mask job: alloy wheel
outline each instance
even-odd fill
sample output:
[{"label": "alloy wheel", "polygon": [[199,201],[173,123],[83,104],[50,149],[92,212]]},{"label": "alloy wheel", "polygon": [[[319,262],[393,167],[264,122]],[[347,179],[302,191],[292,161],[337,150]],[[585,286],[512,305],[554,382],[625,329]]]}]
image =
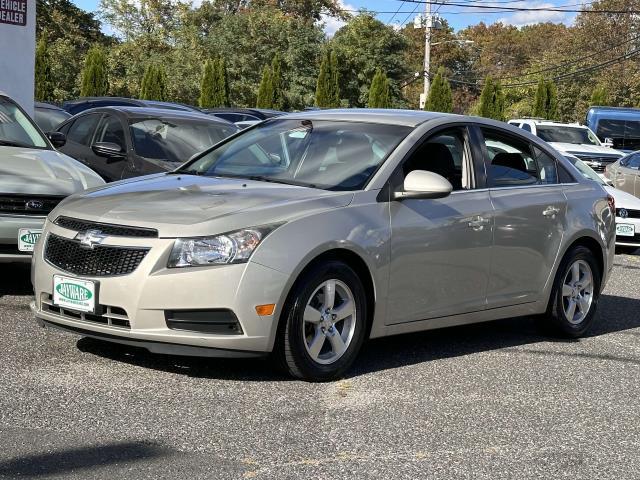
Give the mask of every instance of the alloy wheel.
[{"label": "alloy wheel", "polygon": [[587,317],[593,301],[593,274],[591,268],[587,262],[583,260],[576,260],[570,267],[565,276],[562,287],[562,300],[564,313],[568,322],[574,325],[580,324]]}]

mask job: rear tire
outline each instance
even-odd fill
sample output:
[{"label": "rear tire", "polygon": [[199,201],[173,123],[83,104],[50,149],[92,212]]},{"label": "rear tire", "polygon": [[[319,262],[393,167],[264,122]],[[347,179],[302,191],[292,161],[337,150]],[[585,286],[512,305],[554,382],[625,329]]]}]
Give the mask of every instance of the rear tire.
[{"label": "rear tire", "polygon": [[600,294],[601,280],[601,275],[598,264],[591,250],[582,246],[577,246],[570,250],[564,257],[556,275],[547,314],[548,324],[554,333],[563,337],[576,338],[584,335],[593,324]]},{"label": "rear tire", "polygon": [[287,305],[283,312],[283,324],[279,330],[275,352],[277,359],[286,372],[297,378],[315,382],[329,381],[342,376],[352,365],[362,345],[366,334],[367,310],[366,292],[358,276],[352,268],[340,261],[330,261],[314,267],[300,277],[294,286]]}]

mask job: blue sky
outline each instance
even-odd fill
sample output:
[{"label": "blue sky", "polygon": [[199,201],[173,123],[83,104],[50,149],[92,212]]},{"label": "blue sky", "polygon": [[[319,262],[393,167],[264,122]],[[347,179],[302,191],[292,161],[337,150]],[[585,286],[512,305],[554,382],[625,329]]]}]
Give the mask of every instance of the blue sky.
[{"label": "blue sky", "polygon": [[[518,26],[534,23],[547,21],[570,24],[575,19],[575,14],[558,12],[500,12],[490,13],[486,10],[448,6],[444,5],[431,7],[444,17],[457,30],[482,21],[489,23],[500,21]],[[394,17],[393,13],[384,13],[377,16],[380,20],[386,22],[390,20],[394,23],[411,22],[418,12],[424,11],[424,5],[396,0],[340,0],[345,9],[365,9],[384,12],[394,12],[399,9],[399,13]],[[511,7],[544,8],[562,6],[573,10],[578,2],[572,2],[553,0],[514,0],[506,4]],[[75,4],[84,9],[90,11],[98,11],[99,0],[73,0]],[[504,5],[506,0],[455,0],[455,3],[485,4],[495,6]],[[330,35],[340,26],[340,22],[328,18],[325,28]],[[415,8],[415,13],[411,13]]]}]

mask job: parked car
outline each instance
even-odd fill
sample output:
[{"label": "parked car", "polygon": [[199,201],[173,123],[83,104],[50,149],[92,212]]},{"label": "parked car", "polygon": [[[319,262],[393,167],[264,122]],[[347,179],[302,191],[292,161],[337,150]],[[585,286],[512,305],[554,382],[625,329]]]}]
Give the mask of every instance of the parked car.
[{"label": "parked car", "polygon": [[55,130],[57,126],[70,117],[72,116],[61,108],[51,104],[42,102],[34,102],[34,121],[43,132],[50,132]]},{"label": "parked car", "polygon": [[274,110],[265,109],[237,108],[208,108],[202,110],[206,113],[223,119],[231,122],[235,124],[241,123],[243,124],[238,127],[245,128],[253,123],[256,123],[263,120],[283,115],[285,112]]},{"label": "parked car", "polygon": [[192,112],[198,112],[201,110],[192,106],[178,103],[149,100],[144,100],[122,97],[85,97],[64,102],[62,108],[72,115],[75,115],[89,109],[101,107],[116,106],[123,106],[155,108]]},{"label": "parked car", "polygon": [[[44,241],[37,246],[34,264],[35,298],[34,311],[41,324],[105,340],[144,347],[152,352],[227,357],[274,355],[292,376],[315,381],[337,378],[352,365],[365,339],[521,315],[543,315],[558,334],[579,337],[593,324],[598,299],[613,266],[615,227],[613,199],[600,185],[583,177],[573,166],[546,143],[504,123],[486,119],[420,111],[355,109],[297,113],[263,122],[212,147],[173,172],[107,186],[67,200],[49,215]],[[490,141],[495,154],[491,159],[486,150]]]},{"label": "parked car", "polygon": [[616,209],[616,245],[619,251],[630,253],[640,248],[640,199],[620,189],[612,187],[606,182],[591,168],[575,156],[567,155],[566,158],[587,178],[599,183],[614,198]]},{"label": "parked car", "polygon": [[589,109],[586,116],[586,125],[597,134],[599,138],[624,153],[629,153],[633,151],[640,150],[640,109],[619,107],[608,107],[594,106]]},{"label": "parked car", "polygon": [[66,196],[88,188],[104,184],[101,178],[91,170],[67,156],[56,151],[53,147],[64,144],[64,135],[57,133],[50,134],[50,138],[45,137],[21,107],[8,96],[0,91],[0,262],[30,262],[33,248],[40,236],[46,216]]},{"label": "parked car", "polygon": [[105,107],[88,110],[71,118],[57,129],[66,135],[68,142],[59,150],[92,168],[108,181],[173,170],[197,153],[210,147],[239,130],[233,124],[201,113],[185,112],[173,110],[135,107]]},{"label": "parked car", "polygon": [[568,124],[536,119],[515,119],[507,122],[528,131],[549,143],[557,150],[565,154],[576,156],[592,168],[605,180],[604,171],[607,166],[621,158],[623,153],[601,143],[596,134],[587,127],[576,124]]},{"label": "parked car", "polygon": [[637,197],[640,197],[640,152],[636,152],[628,155],[607,167],[605,174],[612,185],[617,188]]}]

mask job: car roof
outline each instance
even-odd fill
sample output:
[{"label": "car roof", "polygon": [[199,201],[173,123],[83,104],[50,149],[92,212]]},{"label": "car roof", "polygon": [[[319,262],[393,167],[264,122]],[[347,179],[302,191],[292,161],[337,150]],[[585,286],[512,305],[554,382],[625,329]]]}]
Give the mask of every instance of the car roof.
[{"label": "car roof", "polygon": [[514,122],[532,122],[537,125],[560,126],[568,126],[576,128],[587,128],[587,127],[576,122],[571,123],[559,122],[544,119],[532,118],[519,118],[517,119],[513,119],[509,120],[509,123]]},{"label": "car roof", "polygon": [[206,120],[226,125],[234,125],[230,122],[204,113],[197,112],[150,107],[126,106],[105,106],[84,110],[76,115],[82,115],[88,113],[118,113],[128,118],[170,118],[195,119]]},{"label": "car roof", "polygon": [[61,111],[67,113],[65,110],[60,107],[56,105],[45,102],[39,102],[38,101],[34,102],[34,108],[48,109],[52,110]]},{"label": "car roof", "polygon": [[375,123],[385,123],[413,127],[430,120],[445,117],[449,117],[463,121],[469,121],[479,117],[465,117],[467,116],[417,110],[385,109],[355,108],[351,109],[339,109],[313,110],[288,114],[277,119],[297,119],[320,120],[347,121]]}]

